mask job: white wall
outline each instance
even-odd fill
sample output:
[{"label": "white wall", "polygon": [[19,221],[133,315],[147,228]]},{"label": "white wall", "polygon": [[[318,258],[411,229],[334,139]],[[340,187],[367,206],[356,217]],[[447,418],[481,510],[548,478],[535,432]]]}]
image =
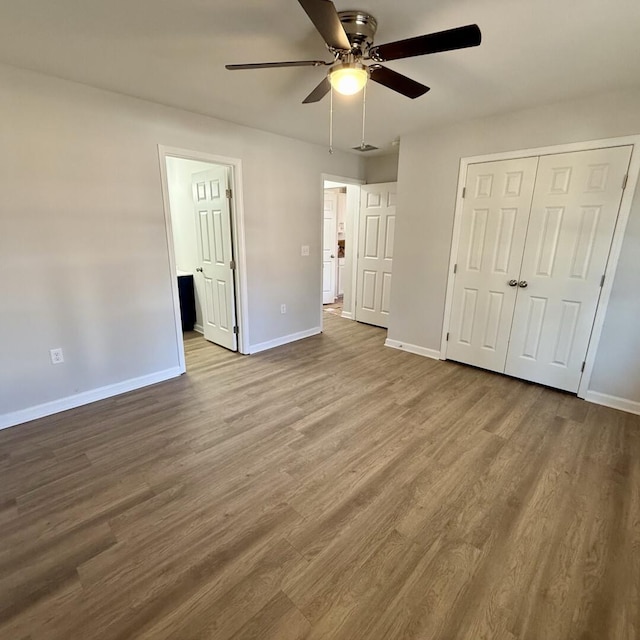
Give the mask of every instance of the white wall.
[{"label": "white wall", "polygon": [[204,298],[204,294],[202,278],[197,278],[195,270],[199,263],[197,248],[196,224],[191,183],[192,174],[210,169],[212,165],[208,163],[172,157],[168,157],[166,161],[167,169],[167,182],[171,214],[171,220],[176,266],[177,270],[193,274],[194,278],[196,317],[196,324],[201,330],[203,325],[202,306],[201,302]]},{"label": "white wall", "polygon": [[398,174],[398,167],[399,155],[397,153],[378,156],[370,156],[365,158],[365,180],[367,184],[383,183],[390,182],[396,182]]},{"label": "white wall", "polygon": [[[243,162],[248,287],[249,341],[253,345],[317,328],[319,315],[321,243],[319,217],[321,206],[320,174],[362,177],[362,159],[353,154],[328,154],[325,148],[10,67],[0,66],[0,424],[4,425],[73,404],[75,394],[98,395],[111,386],[176,374],[178,347],[170,284],[174,274],[170,273],[159,169],[158,144],[238,158]],[[49,363],[49,348],[63,347],[66,363],[54,366]],[[310,258],[300,257],[300,245],[311,245]],[[280,315],[280,303],[287,303],[288,314]]]},{"label": "white wall", "polygon": [[[630,89],[462,123],[407,136],[401,139],[398,180],[398,214],[395,239],[394,268],[389,338],[395,340],[439,351],[443,319],[446,283],[460,158],[469,156],[635,134],[640,133],[640,89]],[[637,328],[640,314],[640,194],[636,192],[591,383],[591,390],[640,403],[640,332]]]}]

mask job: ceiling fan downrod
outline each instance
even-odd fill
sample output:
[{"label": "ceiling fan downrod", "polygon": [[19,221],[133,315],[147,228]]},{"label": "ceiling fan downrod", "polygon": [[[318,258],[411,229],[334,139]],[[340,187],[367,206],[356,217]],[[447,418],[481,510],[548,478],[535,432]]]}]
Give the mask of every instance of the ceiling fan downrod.
[{"label": "ceiling fan downrod", "polygon": [[367,147],[365,140],[365,132],[366,110],[366,90],[367,88],[365,84],[363,91],[362,116],[362,135],[360,148],[363,152]]}]

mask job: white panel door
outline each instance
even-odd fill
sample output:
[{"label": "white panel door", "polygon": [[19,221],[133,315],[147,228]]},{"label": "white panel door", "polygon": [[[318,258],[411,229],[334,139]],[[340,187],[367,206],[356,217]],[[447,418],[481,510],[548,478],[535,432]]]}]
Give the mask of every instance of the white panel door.
[{"label": "white panel door", "polygon": [[325,190],[324,197],[323,232],[323,268],[322,272],[323,292],[323,304],[330,304],[336,301],[336,265],[337,243],[337,192],[328,190]]},{"label": "white panel door", "polygon": [[227,196],[228,182],[228,169],[224,167],[217,167],[191,175],[196,218],[196,230],[200,265],[197,276],[203,279],[205,298],[202,302],[204,335],[207,340],[232,350],[237,350],[236,319],[230,204]]},{"label": "white panel door", "polygon": [[388,327],[393,258],[394,233],[395,229],[397,183],[374,184],[361,187],[361,204],[359,220],[356,301],[356,320],[382,327]]},{"label": "white panel door", "polygon": [[517,287],[535,181],[538,158],[527,158],[470,165],[467,174],[461,229],[452,302],[452,309],[446,354],[448,358],[500,372],[504,370],[517,291]]},{"label": "white panel door", "polygon": [[601,280],[605,271],[622,195],[623,179],[627,172],[631,153],[631,146],[544,156],[540,158],[537,178],[521,272],[505,373],[518,377],[573,392],[578,389],[601,289]]}]

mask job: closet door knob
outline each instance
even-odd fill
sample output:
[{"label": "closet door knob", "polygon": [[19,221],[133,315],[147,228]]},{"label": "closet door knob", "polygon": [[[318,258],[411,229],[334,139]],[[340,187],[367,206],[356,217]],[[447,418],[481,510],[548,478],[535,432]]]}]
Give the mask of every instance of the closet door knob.
[{"label": "closet door knob", "polygon": [[527,281],[523,280],[518,283],[518,286],[522,288],[526,288],[528,285]]},{"label": "closet door knob", "polygon": [[196,272],[203,272],[203,268],[202,267],[198,267],[194,270],[196,270]]},{"label": "closet door knob", "polygon": [[514,279],[513,279],[508,282],[509,286],[514,287],[516,287],[518,285],[518,281]]}]

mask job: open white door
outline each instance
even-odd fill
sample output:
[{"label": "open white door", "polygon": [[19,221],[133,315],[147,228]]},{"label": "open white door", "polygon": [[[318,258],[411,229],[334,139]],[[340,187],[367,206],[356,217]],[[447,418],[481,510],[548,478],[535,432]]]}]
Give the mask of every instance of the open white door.
[{"label": "open white door", "polygon": [[386,328],[388,327],[389,317],[396,207],[397,183],[383,183],[362,186],[361,191],[361,204],[358,237],[358,251],[356,297],[356,320]]},{"label": "open white door", "polygon": [[337,242],[337,192],[325,189],[324,198],[323,233],[323,304],[330,304],[336,301],[336,264]]},{"label": "open white door", "polygon": [[206,339],[231,350],[237,351],[237,338],[234,278],[235,263],[233,259],[228,168],[223,166],[217,166],[209,170],[193,174],[192,184],[196,218],[196,230],[200,265],[195,276],[203,278],[205,297],[203,304],[203,330]]}]

